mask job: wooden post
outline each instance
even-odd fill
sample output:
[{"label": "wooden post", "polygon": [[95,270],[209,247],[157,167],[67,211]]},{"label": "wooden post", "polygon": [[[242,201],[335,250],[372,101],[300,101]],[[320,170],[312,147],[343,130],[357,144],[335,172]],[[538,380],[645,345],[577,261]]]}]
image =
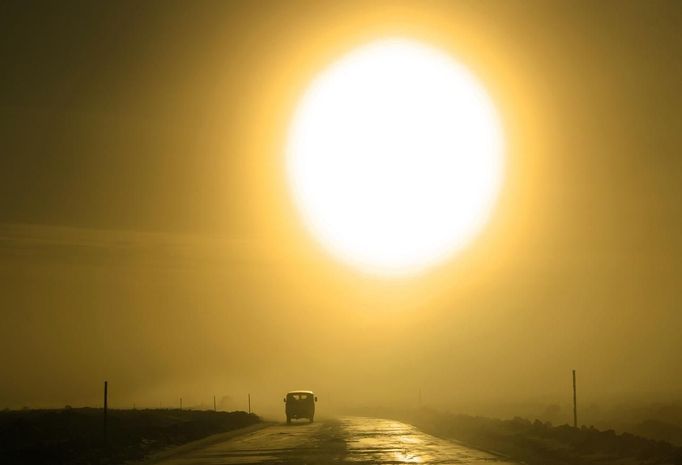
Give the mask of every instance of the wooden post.
[{"label": "wooden post", "polygon": [[574,427],[577,428],[578,427],[577,412],[577,406],[576,385],[576,371],[574,370],[572,371],[573,381],[573,405],[574,423]]},{"label": "wooden post", "polygon": [[180,397],[180,410],[182,410],[182,397]]},{"label": "wooden post", "polygon": [[216,399],[214,394],[213,399],[214,411],[217,411],[216,404]]},{"label": "wooden post", "polygon": [[250,415],[251,411],[251,397],[249,392],[248,397],[248,412]]},{"label": "wooden post", "polygon": [[108,403],[108,383],[105,379],[104,384],[103,407],[103,427],[104,441],[107,442],[107,425]]}]

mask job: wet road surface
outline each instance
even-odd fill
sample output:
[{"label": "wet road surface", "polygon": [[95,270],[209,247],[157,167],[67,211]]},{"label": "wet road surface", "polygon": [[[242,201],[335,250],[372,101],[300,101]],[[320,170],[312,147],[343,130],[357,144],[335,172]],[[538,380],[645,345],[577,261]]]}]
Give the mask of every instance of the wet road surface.
[{"label": "wet road surface", "polygon": [[166,465],[273,464],[328,464],[333,463],[366,464],[477,464],[508,465],[513,463],[499,457],[425,434],[412,426],[398,421],[358,417],[349,417],[310,424],[275,425],[218,443],[178,455],[156,463]]}]

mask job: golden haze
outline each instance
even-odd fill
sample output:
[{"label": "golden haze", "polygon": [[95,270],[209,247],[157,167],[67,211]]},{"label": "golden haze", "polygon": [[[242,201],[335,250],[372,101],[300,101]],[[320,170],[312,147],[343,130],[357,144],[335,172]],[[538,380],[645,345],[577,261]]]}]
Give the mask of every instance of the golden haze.
[{"label": "golden haze", "polygon": [[[24,52],[10,58],[17,63],[16,102],[1,109],[7,131],[2,152],[16,154],[5,166],[0,262],[3,302],[0,397],[9,407],[97,404],[101,380],[109,379],[113,407],[173,405],[181,395],[187,405],[208,404],[215,393],[226,408],[242,408],[249,391],[258,413],[280,412],[282,391],[312,386],[331,409],[341,409],[375,403],[410,404],[420,388],[430,404],[481,412],[493,404],[570,402],[570,368],[579,369],[585,404],[628,398],[680,397],[678,284],[681,268],[679,122],[679,37],[671,20],[655,6],[624,4],[614,16],[609,5],[575,4],[551,9],[543,3],[416,2],[276,3],[265,10],[246,3],[205,4],[188,15],[182,2],[161,14],[143,8],[134,19],[113,11],[76,21],[73,32],[53,45],[59,62],[47,70],[58,75],[38,93],[27,76],[36,74],[50,28],[12,29]],[[363,275],[331,259],[306,232],[287,190],[282,149],[293,108],[314,74],[343,53],[368,41],[387,36],[411,37],[449,51],[481,78],[501,114],[507,139],[507,164],[500,199],[490,223],[474,243],[454,259],[412,279],[384,279]],[[82,69],[72,49],[97,56],[92,69]],[[35,185],[29,196],[23,185]]]}]

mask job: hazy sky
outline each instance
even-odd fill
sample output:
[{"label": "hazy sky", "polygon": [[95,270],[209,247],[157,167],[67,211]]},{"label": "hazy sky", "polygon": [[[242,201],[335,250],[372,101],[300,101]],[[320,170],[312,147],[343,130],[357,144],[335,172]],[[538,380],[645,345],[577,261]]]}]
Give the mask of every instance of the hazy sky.
[{"label": "hazy sky", "polygon": [[[682,398],[680,283],[682,276],[682,92],[682,9],[677,2],[257,2],[161,2],[157,3],[3,2],[0,6],[0,336],[0,407],[82,405],[99,403],[101,381],[110,380],[113,406],[173,404],[181,395],[189,406],[227,396],[224,408],[246,408],[243,400],[250,391],[263,410],[279,408],[283,391],[309,387],[338,407],[376,402],[415,402],[419,387],[430,403],[465,408],[480,402],[540,401],[563,403],[570,401],[570,369],[577,368],[585,403],[631,396],[655,399]],[[286,128],[297,99],[318,70],[355,45],[386,36],[412,37],[450,51],[483,81],[500,110],[507,135],[507,171],[499,204],[488,227],[464,253],[418,277],[395,280],[367,277],[335,261],[314,241],[301,223],[287,190],[282,153]]]}]

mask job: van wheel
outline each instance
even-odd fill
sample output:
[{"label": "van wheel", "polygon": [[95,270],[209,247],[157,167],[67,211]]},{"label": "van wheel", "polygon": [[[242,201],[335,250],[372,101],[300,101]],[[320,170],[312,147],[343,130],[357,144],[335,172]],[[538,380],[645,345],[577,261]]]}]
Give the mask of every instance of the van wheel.
[{"label": "van wheel", "polygon": [[287,424],[291,424],[291,418],[289,417],[287,417]]},{"label": "van wheel", "polygon": [[313,421],[313,417],[312,417],[310,418],[309,419],[309,423],[313,423],[314,419]]}]

